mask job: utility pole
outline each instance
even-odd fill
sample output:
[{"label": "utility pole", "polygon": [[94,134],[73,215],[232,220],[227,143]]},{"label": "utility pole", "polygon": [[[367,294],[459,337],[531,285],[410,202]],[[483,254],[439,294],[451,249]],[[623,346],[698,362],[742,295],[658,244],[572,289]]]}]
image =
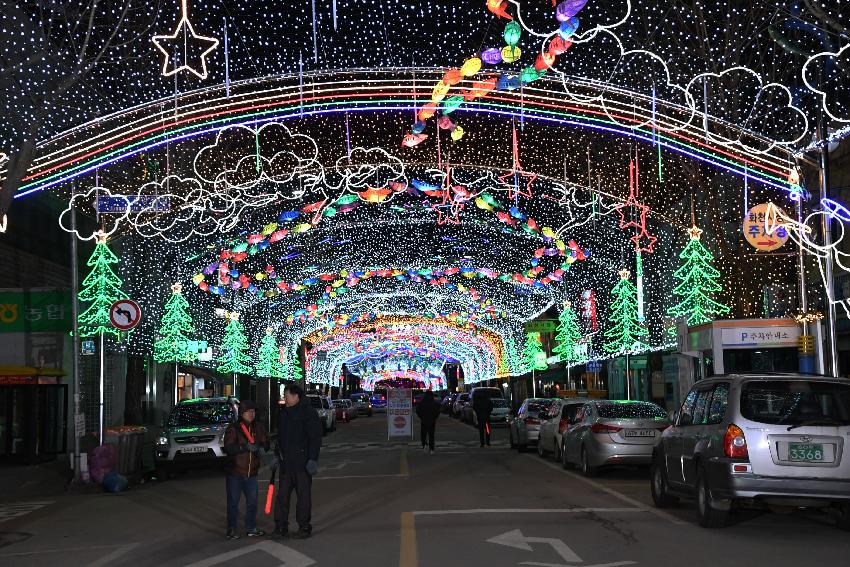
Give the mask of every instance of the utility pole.
[{"label": "utility pole", "polygon": [[[833,302],[834,294],[833,259],[830,254],[825,263],[824,275],[826,282],[826,290],[827,328],[826,339],[828,356],[826,360],[826,370],[829,375],[838,376],[838,362],[836,328],[836,310]],[[827,123],[824,111],[820,110],[818,121],[818,137],[820,145],[820,177],[821,199],[829,198],[830,184],[830,171],[829,152],[827,140]],[[823,215],[823,229],[824,247],[828,249],[832,244],[831,215]]]},{"label": "utility pole", "polygon": [[71,241],[71,294],[72,328],[73,332],[72,341],[72,370],[74,411],[73,415],[74,447],[74,473],[73,482],[77,484],[82,482],[80,466],[81,457],[80,438],[78,434],[76,424],[80,418],[81,394],[79,364],[80,345],[78,323],[78,303],[77,296],[79,283],[78,282],[77,250],[76,213],[75,207],[72,206],[70,212],[71,231],[70,235]]}]

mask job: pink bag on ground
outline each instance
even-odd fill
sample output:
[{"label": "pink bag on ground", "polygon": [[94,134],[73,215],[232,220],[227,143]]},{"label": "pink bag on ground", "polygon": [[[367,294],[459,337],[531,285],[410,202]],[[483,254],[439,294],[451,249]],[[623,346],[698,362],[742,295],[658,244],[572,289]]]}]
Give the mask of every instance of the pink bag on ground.
[{"label": "pink bag on ground", "polygon": [[95,448],[89,455],[89,469],[91,479],[98,484],[102,483],[105,476],[116,468],[117,458],[116,448],[110,444],[105,444]]}]

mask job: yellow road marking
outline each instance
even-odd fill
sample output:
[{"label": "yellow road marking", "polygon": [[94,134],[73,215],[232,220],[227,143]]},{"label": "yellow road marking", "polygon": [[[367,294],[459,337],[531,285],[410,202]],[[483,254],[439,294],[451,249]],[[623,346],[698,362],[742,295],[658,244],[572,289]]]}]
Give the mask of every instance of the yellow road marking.
[{"label": "yellow road marking", "polygon": [[405,477],[409,476],[409,469],[407,449],[401,452],[400,461],[400,475],[405,476]]},{"label": "yellow road marking", "polygon": [[401,515],[401,530],[400,553],[399,567],[418,567],[417,549],[415,523],[415,515],[411,512],[403,512]]}]

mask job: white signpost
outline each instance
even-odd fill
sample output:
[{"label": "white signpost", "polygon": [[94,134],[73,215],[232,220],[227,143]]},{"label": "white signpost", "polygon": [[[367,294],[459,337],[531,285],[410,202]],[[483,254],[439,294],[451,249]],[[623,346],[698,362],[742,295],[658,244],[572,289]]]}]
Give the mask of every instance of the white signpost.
[{"label": "white signpost", "polygon": [[395,437],[413,437],[412,420],[412,390],[408,389],[387,389],[387,396],[388,439]]}]

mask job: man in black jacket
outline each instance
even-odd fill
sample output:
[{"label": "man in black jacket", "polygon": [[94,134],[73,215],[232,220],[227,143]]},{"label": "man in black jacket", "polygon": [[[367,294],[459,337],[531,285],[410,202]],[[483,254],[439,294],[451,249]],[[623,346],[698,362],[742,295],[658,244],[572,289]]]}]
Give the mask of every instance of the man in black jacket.
[{"label": "man in black jacket", "polygon": [[288,528],[291,494],[294,488],[297,496],[296,518],[299,528],[293,537],[300,539],[309,538],[312,532],[311,519],[311,494],[312,476],[316,474],[322,435],[321,421],[318,415],[305,398],[303,390],[296,384],[291,384],[286,387],[284,396],[286,405],[279,411],[277,454],[280,478],[275,514],[276,532],[284,538],[288,537]]},{"label": "man in black jacket", "polygon": [[492,402],[490,398],[480,393],[473,392],[473,398],[472,403],[478,424],[480,444],[481,448],[485,446],[485,440],[488,447],[490,444],[490,426],[489,422],[492,411]]},{"label": "man in black jacket", "polygon": [[428,390],[417,406],[416,412],[421,422],[421,438],[422,448],[427,452],[430,448],[430,453],[434,453],[435,443],[435,429],[436,421],[440,413],[440,406],[436,401],[432,391]]}]

